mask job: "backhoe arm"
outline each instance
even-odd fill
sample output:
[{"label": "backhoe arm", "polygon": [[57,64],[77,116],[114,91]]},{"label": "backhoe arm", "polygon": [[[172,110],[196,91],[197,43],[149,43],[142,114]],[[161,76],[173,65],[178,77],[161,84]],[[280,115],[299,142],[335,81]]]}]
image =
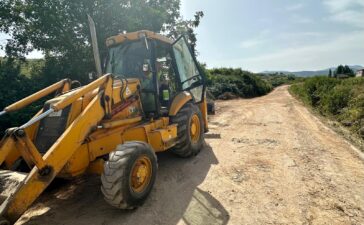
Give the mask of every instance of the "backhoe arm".
[{"label": "backhoe arm", "polygon": [[[99,92],[81,113],[46,153],[44,156],[41,156],[34,145],[26,134],[22,129],[32,124],[27,123],[13,132],[10,136],[22,145],[25,150],[21,151],[21,155],[26,155],[32,160],[35,165],[24,181],[19,186],[13,195],[7,198],[0,207],[0,215],[13,223],[19,218],[45,189],[62,169],[75,152],[84,141],[87,136],[110,111],[111,107],[111,101],[113,80],[111,75],[104,75],[97,80],[78,90],[74,93],[61,101],[51,106],[51,111],[57,111],[66,107],[87,93],[99,88]],[[42,114],[33,119],[33,120],[42,116]],[[5,150],[0,148],[0,153]],[[8,148],[11,143],[6,145]],[[47,112],[42,113],[47,115]]]}]

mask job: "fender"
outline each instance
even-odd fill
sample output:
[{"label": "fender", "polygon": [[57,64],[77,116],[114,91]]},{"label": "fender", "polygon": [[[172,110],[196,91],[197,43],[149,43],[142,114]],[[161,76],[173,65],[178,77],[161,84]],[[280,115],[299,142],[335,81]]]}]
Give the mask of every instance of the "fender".
[{"label": "fender", "polygon": [[169,116],[175,116],[178,112],[188,101],[192,100],[192,97],[190,93],[186,91],[184,91],[180,93],[173,99],[171,106],[169,110]]}]

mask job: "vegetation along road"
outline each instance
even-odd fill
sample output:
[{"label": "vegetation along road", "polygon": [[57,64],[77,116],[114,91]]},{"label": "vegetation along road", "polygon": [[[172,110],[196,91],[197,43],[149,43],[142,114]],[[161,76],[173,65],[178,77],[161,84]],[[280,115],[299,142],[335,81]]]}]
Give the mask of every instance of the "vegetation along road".
[{"label": "vegetation along road", "polygon": [[168,153],[158,155],[159,161],[159,172],[155,187],[144,206],[136,210],[127,212],[116,210],[103,201],[98,177],[86,180],[81,178],[74,182],[52,188],[39,199],[37,203],[20,219],[19,224],[162,224],[170,225],[175,224],[364,224],[364,163],[362,154],[347,142],[324,125],[288,93],[287,86],[278,88],[267,96],[245,100],[244,99],[217,102],[217,115],[210,117],[210,132],[206,137],[206,146],[199,155],[191,159],[179,159]]}]

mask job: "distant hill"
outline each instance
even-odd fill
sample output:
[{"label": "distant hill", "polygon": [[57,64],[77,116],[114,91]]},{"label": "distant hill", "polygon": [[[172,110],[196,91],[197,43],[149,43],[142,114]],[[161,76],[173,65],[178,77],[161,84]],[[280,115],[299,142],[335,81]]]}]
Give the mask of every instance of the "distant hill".
[{"label": "distant hill", "polygon": [[[299,77],[309,77],[321,75],[328,75],[330,69],[333,71],[337,68],[335,67],[333,67],[331,68],[321,70],[313,71],[297,71],[293,72],[289,71],[267,71],[261,72],[265,74],[280,73],[287,74],[291,74],[295,75]],[[364,67],[359,65],[354,65],[349,67],[355,72],[358,70],[363,69],[364,69]]]}]

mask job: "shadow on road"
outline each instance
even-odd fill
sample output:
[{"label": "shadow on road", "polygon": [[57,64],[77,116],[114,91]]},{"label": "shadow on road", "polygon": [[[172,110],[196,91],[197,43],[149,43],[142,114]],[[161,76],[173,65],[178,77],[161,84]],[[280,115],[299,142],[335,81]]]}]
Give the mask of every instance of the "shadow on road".
[{"label": "shadow on road", "polygon": [[178,158],[167,152],[158,154],[159,169],[155,186],[150,196],[143,206],[133,211],[118,210],[108,205],[103,199],[100,189],[100,180],[98,176],[88,177],[81,178],[63,185],[58,188],[53,188],[46,193],[42,195],[38,202],[18,221],[18,224],[120,224],[157,224],[174,225],[181,221],[187,224],[226,224],[229,219],[229,215],[220,202],[215,199],[211,194],[198,187],[205,179],[212,165],[219,164],[210,146],[206,145],[199,155],[193,158],[185,159]]}]

